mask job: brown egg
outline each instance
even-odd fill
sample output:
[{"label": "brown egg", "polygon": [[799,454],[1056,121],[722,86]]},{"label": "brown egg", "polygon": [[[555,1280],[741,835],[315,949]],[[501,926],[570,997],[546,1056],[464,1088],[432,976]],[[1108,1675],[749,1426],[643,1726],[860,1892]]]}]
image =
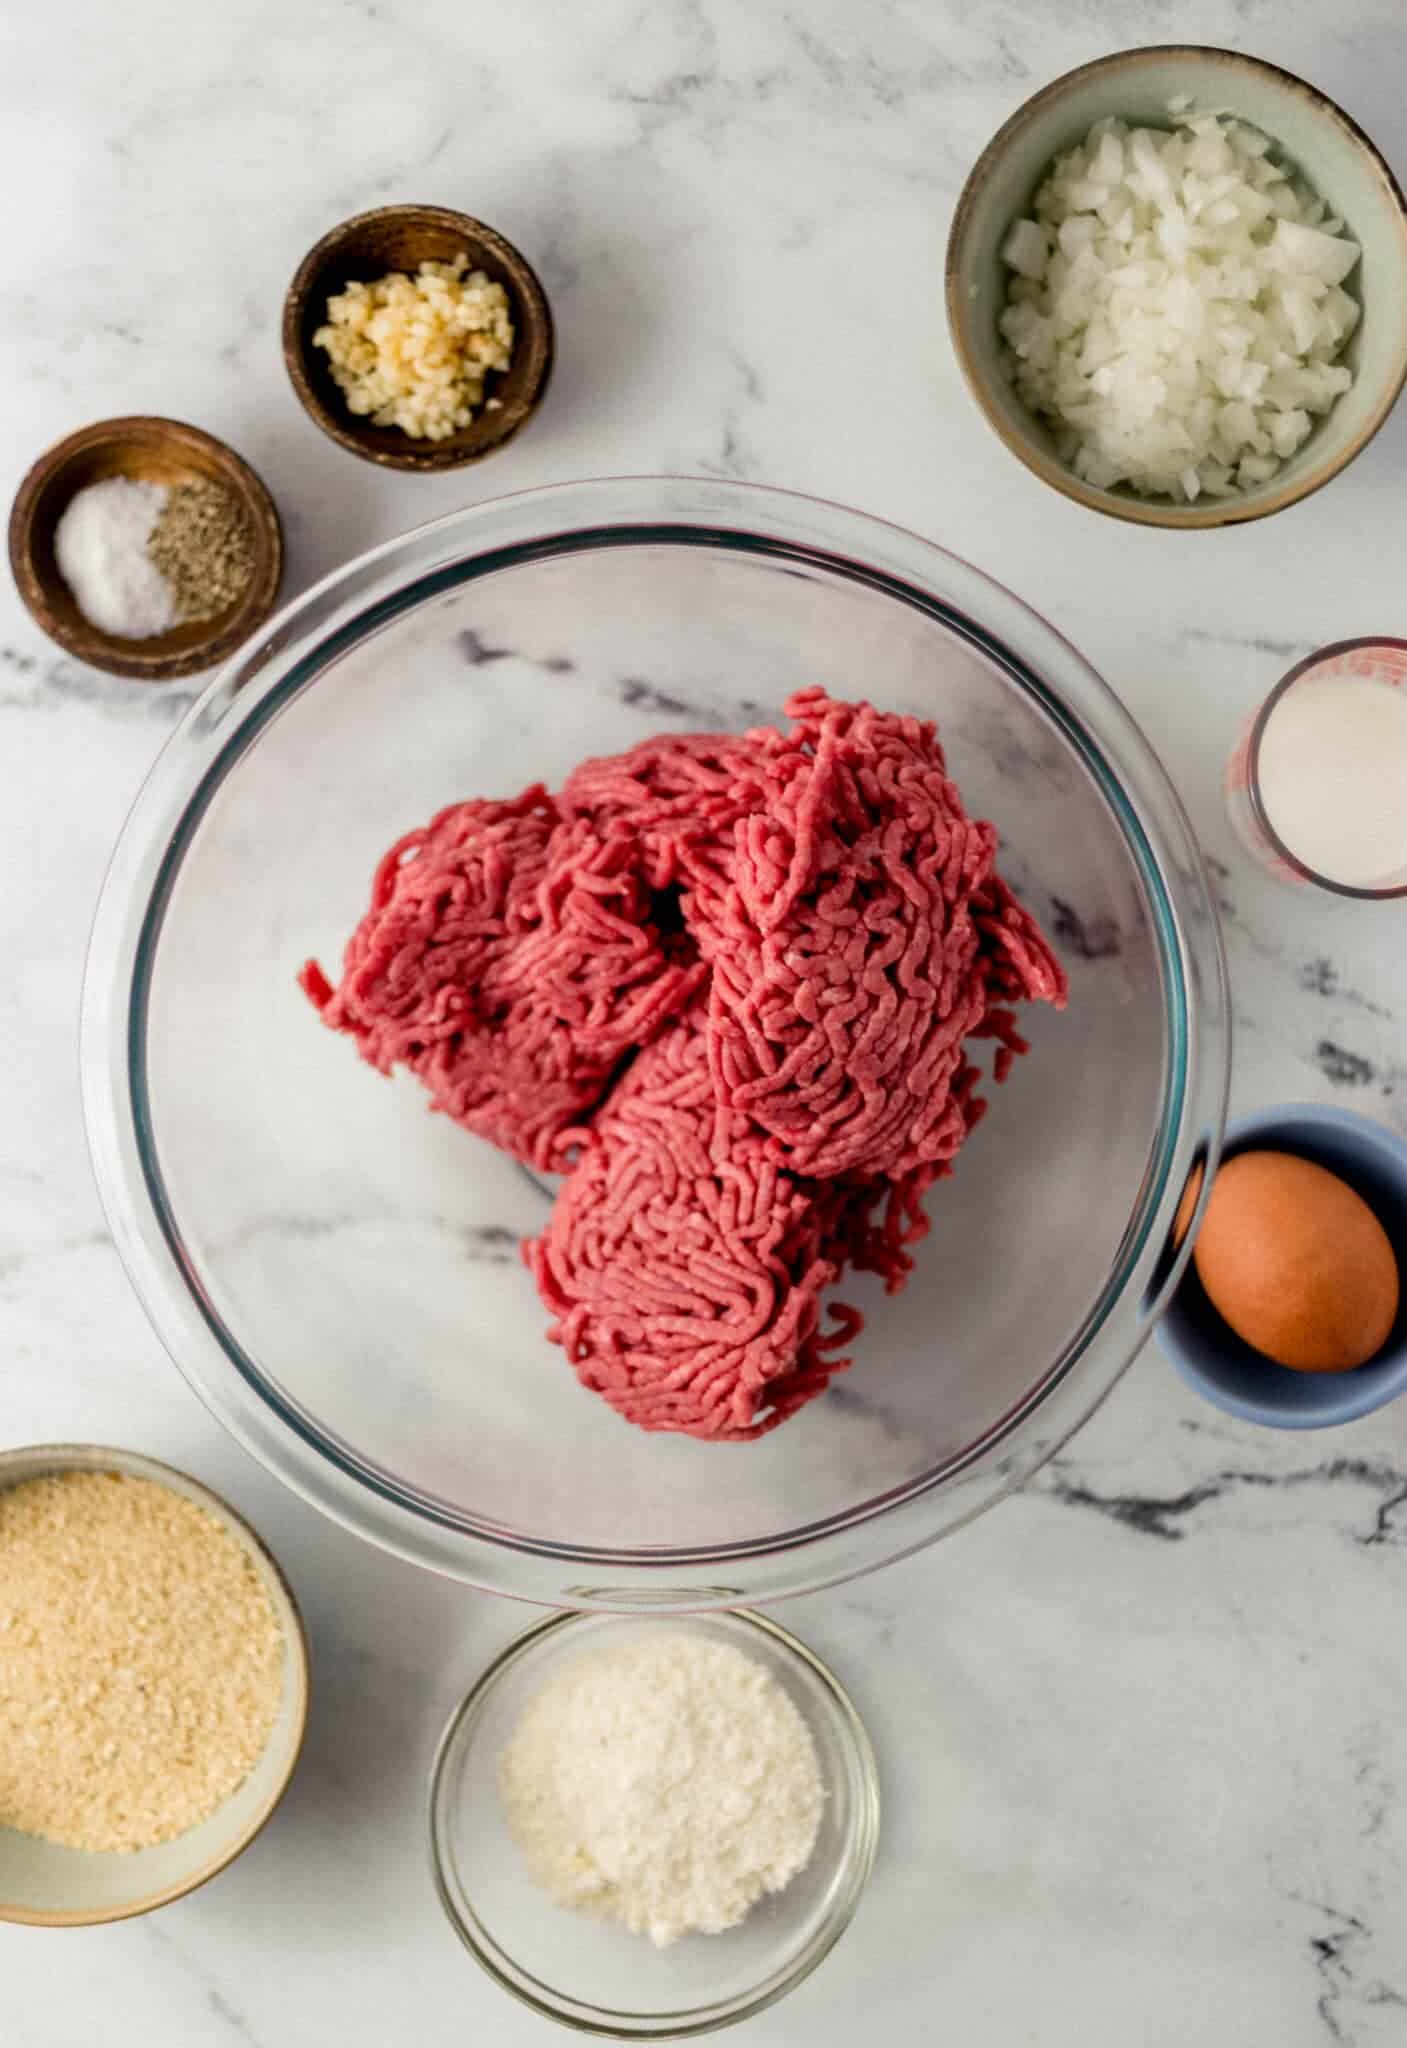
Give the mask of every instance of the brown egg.
[{"label": "brown egg", "polygon": [[1172,1229],[1172,1247],[1174,1251],[1180,1248],[1188,1230],[1200,1195],[1205,1173],[1205,1164],[1200,1162],[1194,1168],[1184,1188],[1174,1219]]},{"label": "brown egg", "polygon": [[1216,1177],[1194,1255],[1197,1272],[1214,1308],[1247,1344],[1279,1364],[1302,1371],[1341,1372],[1366,1363],[1382,1348],[1396,1320],[1400,1277],[1391,1243],[1372,1209],[1336,1175],[1300,1157],[1273,1151],[1250,1151],[1228,1160]]}]

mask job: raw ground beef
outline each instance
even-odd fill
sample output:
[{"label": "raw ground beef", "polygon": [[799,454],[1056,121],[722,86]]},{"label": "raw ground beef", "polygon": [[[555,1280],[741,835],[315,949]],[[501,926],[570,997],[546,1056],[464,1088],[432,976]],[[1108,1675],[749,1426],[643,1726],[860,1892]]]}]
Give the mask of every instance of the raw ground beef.
[{"label": "raw ground beef", "polygon": [[646,1430],[678,1430],[719,1439],[746,1438],[780,1422],[824,1388],[834,1367],[829,1356],[853,1334],[859,1319],[842,1307],[830,1332],[822,1330],[821,1293],[839,1276],[825,1202],[767,1158],[766,1140],[745,1118],[718,1110],[710,1076],[704,1017],[692,1012],[641,1053],[598,1112],[589,1144],[559,1194],[549,1230],[526,1249],[542,1298],[556,1319],[552,1332],[585,1384]]},{"label": "raw ground beef", "polygon": [[305,966],[301,982],[329,1025],[352,1036],[364,1058],[384,1074],[403,1064],[426,1085],[434,1108],[528,1163],[547,1170],[562,1166],[619,1065],[689,1001],[707,972],[694,953],[652,921],[652,894],[625,839],[599,836],[586,821],[565,820],[542,787],[507,802],[469,801],[454,805],[395,844],[376,869],[370,909],[348,944],[341,982],[334,992],[314,961]]},{"label": "raw ground beef", "polygon": [[833,700],[812,689],[788,701],[792,731],[664,737],[580,765],[555,798],[538,785],[512,801],[453,805],[385,855],[335,990],[313,961],[301,981],[322,1015],[384,1073],[402,1063],[427,1085],[433,1106],[532,1165],[567,1172],[546,1232],[524,1249],[560,1342],[582,1382],[641,1427],[732,1441],[763,1435],[824,1389],[863,1322],[855,1309],[821,1300],[848,1267],[902,1287],[928,1223],[921,1203],[985,1109],[968,1042],[994,1039],[998,1081],[1024,1046],[1011,1004],[1028,999],[1064,1005],[1067,981],[1040,929],[996,873],[994,828],[967,817],[931,724]]},{"label": "raw ground beef", "polygon": [[1063,977],[1036,925],[994,875],[997,834],[989,824],[967,818],[932,725],[830,700],[818,689],[790,699],[791,734],[770,733],[759,752],[764,798],[735,828],[726,887],[704,892],[686,914],[711,967],[708,1045],[719,1105],[740,1110],[776,1140],[777,1153],[794,1171],[818,1178],[856,1171],[893,1177],[953,1156],[968,1130],[954,1085],[964,1063],[963,1042],[987,1023],[994,993],[1051,999],[1064,995]]}]

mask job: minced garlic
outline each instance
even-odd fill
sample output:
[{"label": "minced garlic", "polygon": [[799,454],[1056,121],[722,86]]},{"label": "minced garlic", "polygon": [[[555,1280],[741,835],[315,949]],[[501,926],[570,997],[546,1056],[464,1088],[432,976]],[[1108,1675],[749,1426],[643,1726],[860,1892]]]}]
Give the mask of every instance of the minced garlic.
[{"label": "minced garlic", "polygon": [[368,284],[354,281],[328,300],[328,322],[314,333],[314,345],[327,351],[333,376],[354,416],[369,416],[375,426],[394,426],[413,437],[440,440],[469,425],[484,400],[486,375],[509,369],[515,339],[505,288],[480,270],[469,271],[467,253],[445,263],[422,261],[414,277],[397,271]]}]

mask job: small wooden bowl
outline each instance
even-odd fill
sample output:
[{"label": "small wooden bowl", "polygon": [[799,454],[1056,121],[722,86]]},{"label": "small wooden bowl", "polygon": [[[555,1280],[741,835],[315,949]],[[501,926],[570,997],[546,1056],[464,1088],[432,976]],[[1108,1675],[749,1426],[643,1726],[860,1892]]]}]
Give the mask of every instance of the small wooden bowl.
[{"label": "small wooden bowl", "polygon": [[[554,328],[549,304],[538,277],[521,253],[496,231],[466,214],[434,205],[388,206],[355,216],[329,231],[303,259],[289,289],[283,315],[283,351],[289,375],[305,411],[328,436],[351,453],[384,466],[413,471],[446,471],[478,461],[505,445],[531,416],[546,388],[554,359]],[[353,281],[370,283],[392,272],[414,273],[422,261],[449,262],[461,253],[506,290],[516,338],[509,370],[491,378],[487,392],[500,402],[494,410],[480,410],[469,426],[440,441],[415,439],[398,428],[378,427],[352,414],[332,375],[327,353],[313,345],[313,334],[326,323],[328,300]]]},{"label": "small wooden bowl", "polygon": [[[79,430],[50,448],[29,470],[14,501],[9,521],[9,552],[13,576],[30,614],[45,633],[73,657],[106,672],[154,683],[210,668],[238,648],[270,615],[284,568],[282,531],[274,503],[257,475],[231,448],[198,428],[164,418],[145,416],[104,420]],[[113,476],[171,486],[210,479],[228,488],[242,504],[253,537],[255,561],[249,585],[242,599],[209,618],[183,622],[153,639],[130,639],[108,633],[86,619],[56,564],[53,539],[59,518],[78,491]]]}]

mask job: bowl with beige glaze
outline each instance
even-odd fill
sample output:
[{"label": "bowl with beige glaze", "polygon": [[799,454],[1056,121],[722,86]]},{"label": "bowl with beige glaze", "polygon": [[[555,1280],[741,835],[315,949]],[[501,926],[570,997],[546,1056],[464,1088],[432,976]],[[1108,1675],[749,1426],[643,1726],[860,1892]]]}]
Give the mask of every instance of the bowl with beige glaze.
[{"label": "bowl with beige glaze", "polygon": [[187,1475],[141,1454],[102,1446],[59,1444],[0,1451],[0,1492],[29,1480],[79,1472],[122,1475],[154,1482],[196,1503],[238,1542],[265,1587],[283,1635],[283,1681],[275,1720],[254,1769],[211,1815],[172,1840],[129,1852],[70,1848],[0,1823],[0,1920],[33,1926],[70,1927],[117,1921],[144,1914],[191,1892],[227,1867],[255,1838],[275,1810],[293,1774],[302,1745],[309,1702],[309,1655],[304,1627],[295,1599],[275,1560],[249,1525],[213,1492]]}]

